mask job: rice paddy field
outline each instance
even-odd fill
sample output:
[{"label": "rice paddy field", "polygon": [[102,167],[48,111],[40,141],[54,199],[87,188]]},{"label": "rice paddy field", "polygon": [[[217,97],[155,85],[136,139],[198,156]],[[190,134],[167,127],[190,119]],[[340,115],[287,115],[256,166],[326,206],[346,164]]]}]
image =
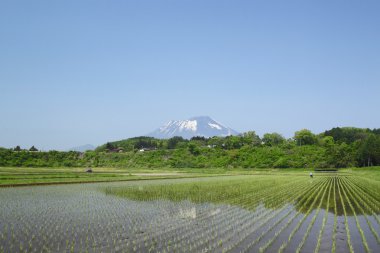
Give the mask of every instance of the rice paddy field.
[{"label": "rice paddy field", "polygon": [[369,171],[346,170],[342,172],[315,173],[313,179],[305,172],[276,173],[175,179],[162,179],[138,181],[16,187],[0,188],[0,252],[380,252],[380,170]]}]

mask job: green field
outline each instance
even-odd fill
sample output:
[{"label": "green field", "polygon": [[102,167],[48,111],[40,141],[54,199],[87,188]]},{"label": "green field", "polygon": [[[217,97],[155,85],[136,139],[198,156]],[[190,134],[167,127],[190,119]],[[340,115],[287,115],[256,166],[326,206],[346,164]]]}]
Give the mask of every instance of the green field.
[{"label": "green field", "polygon": [[77,183],[98,182],[125,181],[151,179],[161,179],[191,177],[200,177],[222,175],[235,175],[266,174],[276,172],[282,173],[303,172],[311,171],[304,169],[288,169],[284,170],[276,169],[245,169],[207,168],[203,169],[185,168],[178,169],[174,168],[168,168],[154,169],[150,168],[144,169],[139,168],[135,169],[123,168],[93,168],[93,173],[87,173],[85,168],[41,168],[19,167],[0,167],[0,186],[21,186],[32,185],[55,184]]},{"label": "green field", "polygon": [[[128,169],[106,168],[94,168],[92,173],[87,173],[85,168],[27,168],[23,167],[19,168],[9,167],[0,167],[0,186],[22,186],[33,185],[56,184],[77,183],[100,182],[125,181],[151,179],[177,178],[188,177],[198,177],[225,173],[221,170],[203,170],[195,171],[191,169],[178,171],[171,169]],[[235,172],[227,172],[231,174]]]},{"label": "green field", "polygon": [[[130,171],[110,169],[104,169],[98,174],[89,176],[90,181],[102,178],[101,174],[127,174],[125,179],[131,176],[132,181],[83,184],[7,187],[0,189],[0,252],[380,252],[380,171],[378,167],[369,169],[346,169],[336,172],[315,172],[311,179],[306,170],[280,170],[230,171],[220,170],[212,175],[210,171],[196,171],[189,169],[181,173],[171,170],[147,171]],[[71,175],[82,173],[81,169],[69,170],[63,169],[55,172]],[[52,170],[33,169],[33,173],[53,175]],[[9,175],[12,168],[2,168],[3,175]],[[189,177],[185,178],[160,179],[156,177]],[[58,182],[67,182],[67,178],[61,177]],[[139,177],[146,179],[153,178],[157,180],[135,180]],[[23,174],[25,169],[20,168],[18,173]]]}]

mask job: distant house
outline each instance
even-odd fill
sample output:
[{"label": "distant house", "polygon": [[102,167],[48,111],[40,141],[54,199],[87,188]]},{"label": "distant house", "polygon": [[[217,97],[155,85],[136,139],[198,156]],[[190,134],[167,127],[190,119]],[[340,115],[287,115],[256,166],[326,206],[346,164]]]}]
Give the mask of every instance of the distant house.
[{"label": "distant house", "polygon": [[118,153],[120,153],[124,151],[124,149],[120,147],[116,147],[118,148],[114,148],[110,150],[109,151],[109,152]]}]

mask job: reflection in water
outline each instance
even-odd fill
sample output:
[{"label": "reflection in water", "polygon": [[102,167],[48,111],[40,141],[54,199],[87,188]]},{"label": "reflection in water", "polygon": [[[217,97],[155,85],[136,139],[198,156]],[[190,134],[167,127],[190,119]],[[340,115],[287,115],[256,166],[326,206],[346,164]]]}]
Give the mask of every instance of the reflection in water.
[{"label": "reflection in water", "polygon": [[[329,212],[334,213],[336,212],[338,216],[344,215],[343,204],[346,208],[346,215],[353,216],[355,211],[356,215],[366,214],[367,215],[379,214],[380,210],[379,206],[380,200],[379,192],[371,188],[351,179],[350,177],[329,176],[316,178],[310,180],[302,178],[282,178],[278,180],[273,180],[263,179],[258,183],[257,178],[253,178],[215,182],[192,182],[184,184],[176,184],[154,185],[142,187],[109,187],[105,189],[106,194],[110,194],[134,200],[144,201],[155,199],[165,199],[173,201],[178,201],[189,200],[195,203],[221,203],[235,205],[250,210],[256,209],[257,205],[261,203],[267,208],[282,208],[284,205],[291,204],[296,206],[297,211],[306,212],[309,208],[316,209],[319,205],[313,205],[314,201],[322,201],[321,207],[330,206]],[[331,190],[323,196],[317,194],[331,187]]]},{"label": "reflection in water", "polygon": [[[376,201],[377,195],[372,193],[363,200],[356,198],[370,188],[350,179],[339,179],[331,177],[314,178],[312,183],[285,178],[282,186],[276,185],[277,180],[250,181],[239,180],[241,187],[232,180],[235,190],[227,193],[220,189],[231,190],[224,182],[208,181],[205,189],[202,185],[192,186],[193,182],[183,181],[190,184],[177,195],[173,194],[171,183],[163,190],[157,190],[163,185],[156,181],[153,189],[161,195],[160,199],[148,194],[144,201],[127,199],[109,190],[117,189],[125,191],[126,186],[132,192],[145,191],[149,193],[152,186],[147,183],[114,183],[10,188],[0,190],[0,252],[124,252],[168,252],[177,251],[194,252],[220,252],[224,251],[237,252],[255,252],[261,250],[269,252],[277,252],[280,247],[284,247],[284,252],[295,252],[306,233],[310,235],[305,239],[303,251],[314,251],[325,215],[325,207],[330,206],[326,218],[326,224],[321,234],[320,251],[331,251],[334,232],[336,244],[336,252],[347,252],[347,232],[345,228],[345,220],[340,211],[334,212],[334,202],[327,203],[328,189],[323,199],[318,192],[331,186],[330,199],[334,199],[334,188],[336,203],[340,202],[339,191],[345,196],[352,196],[351,201],[370,249],[375,252],[380,249],[374,233],[380,234],[380,226],[375,215],[365,212],[361,214],[356,202],[371,211],[377,207],[369,201]],[[354,215],[347,218],[355,253],[364,248]],[[347,214],[352,212],[350,205],[343,200]],[[211,188],[222,191],[208,194],[204,190]],[[181,199],[186,190],[191,198]],[[361,188],[351,192],[354,183]],[[196,197],[196,192],[202,192],[202,197]],[[295,234],[289,243],[288,239],[290,234]],[[321,207],[320,211],[316,212],[317,205]],[[333,221],[337,213],[337,224]],[[248,188],[255,191],[248,194]],[[109,189],[106,195],[103,189]],[[309,223],[313,226],[308,230]]]}]

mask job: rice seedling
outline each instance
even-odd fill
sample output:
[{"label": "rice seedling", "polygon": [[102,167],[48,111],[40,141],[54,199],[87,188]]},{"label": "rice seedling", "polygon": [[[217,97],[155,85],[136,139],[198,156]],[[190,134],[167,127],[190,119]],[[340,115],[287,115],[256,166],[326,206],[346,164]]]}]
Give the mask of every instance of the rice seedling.
[{"label": "rice seedling", "polygon": [[315,247],[314,253],[318,253],[320,248],[322,235],[324,231],[328,215],[329,211],[330,200],[331,188],[334,187],[335,179],[334,177],[331,181],[329,188],[326,207],[324,216],[322,222],[322,226],[319,232],[316,248]]},{"label": "rice seedling", "polygon": [[336,193],[336,186],[335,188],[337,178],[335,176],[333,179],[334,185],[333,189],[334,203],[334,222],[333,226],[332,241],[332,253],[335,253],[336,251],[336,242],[337,224],[337,210]]},{"label": "rice seedling", "polygon": [[[333,174],[318,174],[312,179],[299,173],[288,175],[267,174],[263,175],[161,180],[73,185],[27,187],[0,189],[0,252],[171,252],[227,252],[278,251],[283,252],[310,251],[319,252],[325,239],[322,233],[332,234],[332,252],[336,252],[337,228],[337,217],[341,216],[345,218],[344,228],[348,228],[348,219],[353,219],[359,232],[357,236],[346,229],[345,239],[350,244],[352,240],[359,241],[367,252],[375,252],[379,250],[379,206],[380,200],[378,182],[362,176]],[[334,223],[328,232],[327,215],[331,212],[334,216]],[[369,243],[367,231],[378,243]],[[317,219],[318,213],[322,213],[324,207],[323,218]],[[311,230],[318,232],[311,237]]]},{"label": "rice seedling", "polygon": [[344,200],[342,196],[340,184],[340,180],[338,177],[337,183],[339,196],[341,201],[342,206],[344,214],[345,226],[346,231],[347,235],[347,242],[349,249],[350,253],[353,253],[354,251],[351,240],[351,236],[347,218],[346,206]]},{"label": "rice seedling", "polygon": [[[374,216],[377,217],[377,216],[373,211],[367,204],[363,199],[358,196],[352,186],[353,185],[348,182],[344,182],[344,184],[346,187],[347,191],[346,191],[350,198],[354,203],[355,205],[364,216],[365,219],[367,224],[375,238],[376,238],[377,243],[380,244],[380,240],[379,236],[377,232],[370,221],[366,212],[363,208],[363,207],[366,208],[367,211]],[[359,200],[360,204],[358,202]]]},{"label": "rice seedling", "polygon": [[346,190],[342,182],[339,182],[342,189],[343,194],[348,204],[354,215],[355,221],[356,221],[356,225],[358,229],[361,236],[362,241],[366,252],[370,252],[370,250],[363,231],[360,225],[360,223],[356,214],[356,212],[349,198],[347,197]]}]

